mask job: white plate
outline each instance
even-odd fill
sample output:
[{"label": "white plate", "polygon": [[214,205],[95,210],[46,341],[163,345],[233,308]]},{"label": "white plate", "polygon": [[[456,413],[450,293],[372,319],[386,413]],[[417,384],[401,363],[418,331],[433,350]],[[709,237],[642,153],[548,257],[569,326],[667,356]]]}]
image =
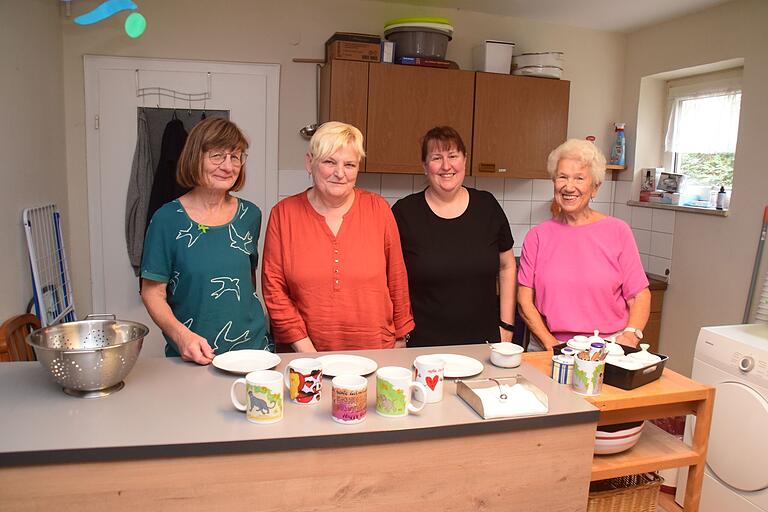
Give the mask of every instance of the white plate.
[{"label": "white plate", "polygon": [[237,350],[228,352],[215,356],[212,363],[215,367],[228,372],[244,375],[252,371],[261,370],[265,370],[273,368],[281,362],[281,358],[276,354],[263,350],[245,349],[247,350]]},{"label": "white plate", "polygon": [[443,358],[446,362],[444,373],[445,378],[460,378],[472,376],[481,373],[484,369],[483,363],[476,359],[467,356],[455,354],[432,354],[436,357]]},{"label": "white plate", "polygon": [[333,377],[341,375],[351,375],[364,376],[373,373],[378,367],[377,363],[373,360],[365,357],[353,355],[339,354],[334,354],[317,357],[316,359],[321,361],[323,374],[326,376]]}]

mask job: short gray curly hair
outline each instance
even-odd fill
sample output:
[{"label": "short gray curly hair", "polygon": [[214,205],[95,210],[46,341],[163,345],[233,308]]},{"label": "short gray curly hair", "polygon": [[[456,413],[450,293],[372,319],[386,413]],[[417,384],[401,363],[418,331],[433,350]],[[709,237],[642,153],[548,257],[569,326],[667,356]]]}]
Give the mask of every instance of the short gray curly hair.
[{"label": "short gray curly hair", "polygon": [[606,158],[596,145],[590,141],[579,139],[569,139],[556,148],[549,154],[547,162],[547,172],[554,181],[559,160],[570,159],[578,161],[581,165],[590,169],[594,186],[599,187],[603,182],[605,178],[606,166]]}]

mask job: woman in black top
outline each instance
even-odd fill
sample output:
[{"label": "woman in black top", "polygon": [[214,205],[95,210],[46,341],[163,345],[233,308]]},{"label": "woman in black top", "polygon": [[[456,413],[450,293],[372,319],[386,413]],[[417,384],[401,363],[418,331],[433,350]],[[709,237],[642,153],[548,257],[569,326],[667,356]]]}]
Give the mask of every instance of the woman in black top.
[{"label": "woman in black top", "polygon": [[[467,152],[460,136],[452,127],[434,127],[423,137],[421,153],[424,171],[430,183],[425,190],[400,199],[393,207],[400,234],[408,276],[411,302],[416,326],[410,337],[409,346],[435,346],[512,340],[515,305],[516,268],[511,231],[504,212],[492,194],[463,186]],[[497,297],[497,276],[500,291]]]}]

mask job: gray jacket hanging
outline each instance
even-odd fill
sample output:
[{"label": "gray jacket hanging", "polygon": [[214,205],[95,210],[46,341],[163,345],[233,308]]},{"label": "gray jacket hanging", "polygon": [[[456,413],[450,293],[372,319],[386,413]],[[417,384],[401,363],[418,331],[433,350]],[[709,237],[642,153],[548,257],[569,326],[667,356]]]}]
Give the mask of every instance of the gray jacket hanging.
[{"label": "gray jacket hanging", "polygon": [[125,233],[129,260],[136,276],[139,276],[147,219],[147,215],[154,177],[154,167],[152,161],[148,121],[144,112],[140,108],[137,119],[137,141],[132,166],[126,201]]}]

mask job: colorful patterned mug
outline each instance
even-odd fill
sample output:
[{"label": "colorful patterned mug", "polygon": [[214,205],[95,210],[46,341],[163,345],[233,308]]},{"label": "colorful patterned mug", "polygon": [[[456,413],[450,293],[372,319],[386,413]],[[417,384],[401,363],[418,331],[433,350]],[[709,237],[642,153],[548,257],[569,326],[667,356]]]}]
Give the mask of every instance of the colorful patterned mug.
[{"label": "colorful patterned mug", "polygon": [[580,359],[578,356],[574,358],[574,364],[571,385],[574,392],[584,395],[594,396],[600,394],[602,389],[605,367],[605,360],[595,361]]},{"label": "colorful patterned mug", "polygon": [[341,375],[333,378],[332,383],[332,419],[340,423],[347,424],[352,424],[359,423],[365,420],[367,409],[367,385],[368,381],[365,377],[354,375]]},{"label": "colorful patterned mug", "polygon": [[[414,413],[422,410],[426,403],[427,389],[422,383],[412,381],[412,372],[406,368],[390,366],[378,369],[376,373],[376,413],[386,417],[404,417],[410,412]],[[411,400],[413,388],[421,394],[421,406],[415,406]]]},{"label": "colorful patterned mug", "polygon": [[[283,417],[284,406],[283,399],[283,377],[281,373],[273,370],[259,370],[248,373],[244,378],[239,378],[233,382],[230,392],[233,405],[240,411],[245,411],[248,421],[264,424],[280,421]],[[246,392],[246,400],[243,404],[236,395],[236,388],[238,384],[244,384]]]},{"label": "colorful patterned mug", "polygon": [[286,365],[285,372],[285,384],[289,391],[289,397],[294,403],[301,404],[315,404],[319,402],[321,397],[322,377],[322,365],[321,361],[311,358],[298,358],[291,361]]}]

